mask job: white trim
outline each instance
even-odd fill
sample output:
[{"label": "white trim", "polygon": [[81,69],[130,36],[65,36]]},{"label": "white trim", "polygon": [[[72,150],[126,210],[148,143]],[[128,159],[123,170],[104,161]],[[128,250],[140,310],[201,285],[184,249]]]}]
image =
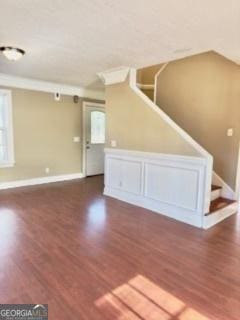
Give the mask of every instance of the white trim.
[{"label": "white trim", "polygon": [[141,196],[132,194],[124,191],[105,187],[104,190],[104,195],[109,196],[128,203],[150,210],[154,212],[174,219],[188,224],[193,226],[201,228],[202,226],[202,219],[201,215],[194,214],[190,215],[186,209],[180,212],[179,208],[174,208],[168,204],[158,203],[152,199],[146,199]]},{"label": "white trim", "polygon": [[233,200],[236,200],[236,195],[232,188],[215,172],[213,170],[212,177],[212,183],[215,185],[220,186],[222,187],[221,194],[222,197]]},{"label": "white trim", "polygon": [[211,201],[212,201],[220,197],[221,197],[221,189],[215,189],[217,190],[212,190],[211,195]]},{"label": "white trim", "polygon": [[86,175],[86,125],[85,121],[86,109],[88,107],[94,107],[99,108],[97,107],[105,108],[105,104],[103,103],[98,103],[94,102],[84,101],[82,105],[82,170],[84,178]]},{"label": "white trim", "polygon": [[78,95],[79,97],[83,97],[95,99],[104,100],[105,94],[104,96],[104,91],[87,89],[83,87],[73,86],[44,81],[40,80],[31,79],[9,75],[8,74],[0,73],[0,86],[14,87],[17,88],[32,90],[44,92],[56,93],[57,92],[64,95]]},{"label": "white trim", "polygon": [[159,70],[156,74],[154,78],[154,100],[153,100],[156,105],[157,91],[157,81],[159,76],[164,70],[168,65],[169,63],[170,62],[166,63],[159,69]]},{"label": "white trim", "polygon": [[137,87],[136,82],[136,69],[130,68],[130,75],[129,79],[131,88],[139,97],[169,125],[187,142],[201,155],[207,160],[207,170],[206,179],[205,184],[206,182],[205,195],[205,213],[209,212],[209,208],[211,199],[211,190],[212,176],[213,158],[211,154],[209,153],[199,144],[185,131],[179,126],[162,110]]},{"label": "white trim", "polygon": [[143,159],[149,158],[153,160],[163,160],[163,159],[167,161],[170,160],[187,163],[198,163],[196,164],[206,165],[206,159],[200,157],[188,156],[174,154],[158,153],[149,152],[132,150],[123,149],[109,148],[105,148],[104,150],[105,154],[110,154],[118,156],[134,157],[141,158],[145,158]]},{"label": "white trim", "polygon": [[222,221],[228,217],[236,213],[237,213],[238,205],[238,203],[236,202],[231,204],[221,209],[217,210],[217,211],[206,216],[204,216],[203,223],[203,227],[204,229],[208,229],[213,226]]},{"label": "white trim", "polygon": [[[207,159],[202,158],[165,154],[160,154],[147,152],[128,150],[105,148],[105,185],[104,194],[154,211],[198,227],[202,227],[204,212],[206,179]],[[162,190],[166,189],[166,192],[154,192],[159,189]],[[180,195],[178,189],[180,186],[182,194]]]},{"label": "white trim", "polygon": [[7,100],[7,144],[7,162],[1,163],[0,164],[0,168],[2,168],[13,167],[14,165],[15,160],[14,153],[14,144],[13,125],[13,121],[12,102],[12,95],[11,90],[1,89],[0,90],[0,94],[2,94],[6,96]]},{"label": "white trim", "polygon": [[154,90],[154,84],[147,84],[137,83],[137,87],[142,90]]},{"label": "white trim", "polygon": [[7,162],[9,163],[4,163],[0,164],[0,169],[5,168],[9,168],[14,167],[15,163],[16,162]]},{"label": "white trim", "polygon": [[0,190],[8,189],[13,188],[21,187],[26,186],[30,186],[42,184],[58,182],[62,181],[66,181],[70,180],[79,179],[84,177],[82,173],[73,173],[75,174],[70,174],[54,176],[43,177],[33,178],[34,179],[21,180],[6,182],[0,182]]},{"label": "white trim", "polygon": [[203,156],[207,158],[212,158],[211,154],[210,154],[199,144],[185,131],[179,126],[162,110],[152,101],[140,90],[139,89],[136,84],[136,71],[135,69],[131,69],[130,74],[130,86],[133,91],[153,110],[167,123],[181,136],[198,152]]},{"label": "white trim", "polygon": [[129,73],[130,69],[129,67],[117,67],[119,68],[115,68],[104,71],[97,74],[101,80],[102,80],[105,85],[109,85],[123,82],[125,81]]}]

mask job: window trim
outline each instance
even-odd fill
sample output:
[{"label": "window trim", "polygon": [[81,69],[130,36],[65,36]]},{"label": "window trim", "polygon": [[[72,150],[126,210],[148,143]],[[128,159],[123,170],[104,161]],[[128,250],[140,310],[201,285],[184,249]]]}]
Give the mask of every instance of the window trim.
[{"label": "window trim", "polygon": [[14,145],[13,126],[12,106],[12,94],[11,90],[1,89],[0,90],[0,95],[2,95],[6,96],[7,102],[7,110],[6,114],[7,122],[7,160],[2,162],[0,160],[0,168],[2,168],[13,167],[15,163],[14,152]]},{"label": "window trim", "polygon": [[97,141],[93,142],[92,139],[92,113],[96,113],[94,112],[100,113],[104,115],[104,128],[106,128],[106,112],[101,110],[93,110],[95,111],[91,111],[90,114],[90,120],[91,126],[90,124],[91,130],[90,128],[91,134],[91,138],[90,136],[91,144],[102,145],[104,145],[106,142],[106,129],[104,132],[104,141],[102,142],[95,142]]}]

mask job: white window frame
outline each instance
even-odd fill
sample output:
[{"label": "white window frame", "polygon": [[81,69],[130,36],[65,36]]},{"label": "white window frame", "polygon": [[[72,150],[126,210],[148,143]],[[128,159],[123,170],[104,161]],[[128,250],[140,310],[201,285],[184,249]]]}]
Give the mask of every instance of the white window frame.
[{"label": "white window frame", "polygon": [[101,144],[105,144],[106,140],[106,132],[104,132],[104,139],[102,143],[102,141],[100,142],[92,141],[92,113],[96,112],[98,113],[102,113],[100,114],[104,115],[104,129],[106,126],[106,113],[104,111],[100,110],[94,110],[96,111],[91,111],[90,114],[91,130],[91,134],[90,141],[91,139],[91,144],[97,144],[97,145]]},{"label": "white window frame", "polygon": [[14,148],[13,131],[13,127],[12,108],[12,95],[10,90],[0,89],[0,95],[4,95],[6,99],[7,103],[7,110],[5,110],[5,116],[6,126],[3,126],[6,128],[7,134],[7,139],[6,137],[7,143],[7,158],[4,162],[0,160],[0,168],[11,167],[15,166],[14,165]]}]

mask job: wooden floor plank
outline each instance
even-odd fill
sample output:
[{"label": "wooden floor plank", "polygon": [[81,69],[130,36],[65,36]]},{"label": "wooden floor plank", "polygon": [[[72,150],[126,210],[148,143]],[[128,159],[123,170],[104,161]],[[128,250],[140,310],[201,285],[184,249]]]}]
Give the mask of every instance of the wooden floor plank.
[{"label": "wooden floor plank", "polygon": [[92,320],[117,319],[142,320],[155,319],[204,320],[208,319],[229,320],[240,319],[240,223],[237,215],[230,217],[210,230],[204,231],[173,220],[152,212],[102,195],[103,185],[102,177],[93,177],[75,181],[0,191],[0,303],[49,303],[49,319],[87,319]]}]

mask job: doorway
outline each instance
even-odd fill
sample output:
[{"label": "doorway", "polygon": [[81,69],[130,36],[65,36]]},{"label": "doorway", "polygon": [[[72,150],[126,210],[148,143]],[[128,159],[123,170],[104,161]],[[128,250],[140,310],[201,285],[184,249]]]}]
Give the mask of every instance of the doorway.
[{"label": "doorway", "polygon": [[100,103],[83,102],[83,172],[85,176],[90,176],[99,175],[104,173],[104,158],[105,136],[105,105]]}]

